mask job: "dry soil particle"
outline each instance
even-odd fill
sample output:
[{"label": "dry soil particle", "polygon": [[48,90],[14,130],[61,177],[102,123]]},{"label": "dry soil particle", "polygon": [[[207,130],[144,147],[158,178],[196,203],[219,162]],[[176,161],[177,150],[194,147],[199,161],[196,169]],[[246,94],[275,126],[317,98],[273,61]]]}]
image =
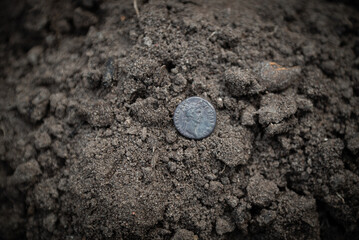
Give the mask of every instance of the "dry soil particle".
[{"label": "dry soil particle", "polygon": [[[262,210],[249,228],[258,233],[257,238],[273,239],[319,239],[319,226],[318,215],[316,212],[315,200],[313,198],[309,198],[295,194],[294,192],[289,191],[277,197],[278,203],[274,210]],[[297,232],[296,236],[291,235],[293,232]]]},{"label": "dry soil particle", "polygon": [[257,174],[255,175],[249,179],[249,181],[248,185],[246,189],[247,191],[248,197],[253,204],[262,207],[267,207],[275,200],[276,196],[279,192],[279,190],[277,186],[274,182],[264,179],[262,175]]},{"label": "dry soil particle", "polygon": [[20,113],[29,117],[31,121],[36,122],[42,120],[45,115],[46,115],[49,102],[50,93],[48,89],[46,88],[40,88],[33,90],[32,89],[28,87],[18,93],[17,96],[17,108]]},{"label": "dry soil particle", "polygon": [[101,100],[95,100],[91,101],[91,99],[88,104],[84,103],[86,104],[80,109],[81,113],[86,116],[84,117],[89,124],[94,127],[103,127],[110,126],[114,121],[114,117],[113,110],[111,104],[105,101]]},{"label": "dry soil particle", "polygon": [[[359,149],[358,144],[359,93],[358,10],[344,4],[324,1],[253,1],[186,1],[164,0],[136,1],[140,12],[138,17],[131,1],[66,0],[52,1],[1,1],[0,6],[0,216],[0,239],[299,239],[355,239],[359,233]],[[200,141],[189,140],[178,134],[171,120],[176,105],[193,94],[208,99],[216,108],[218,119],[215,131],[207,138]]]},{"label": "dry soil particle", "polygon": [[258,110],[259,120],[259,124],[266,125],[270,123],[278,123],[296,113],[297,109],[295,98],[291,96],[281,95],[269,93],[262,97],[260,105],[262,107]]},{"label": "dry soil particle", "polygon": [[36,176],[37,176],[41,174],[41,170],[39,165],[37,161],[35,160],[31,160],[27,162],[19,165],[16,169],[13,175],[8,177],[8,184],[11,185],[17,184],[28,183],[34,181]]},{"label": "dry soil particle", "polygon": [[175,234],[171,239],[172,240],[190,240],[194,239],[194,235],[193,232],[189,231],[185,229],[180,229],[178,230],[177,230]]},{"label": "dry soil particle", "polygon": [[264,88],[259,85],[255,77],[252,72],[252,71],[246,69],[242,70],[238,68],[232,68],[227,70],[226,69],[224,76],[224,80],[229,91],[233,96],[239,97],[239,96],[251,94],[251,95],[259,93],[259,92],[264,90]]},{"label": "dry soil particle", "polygon": [[246,129],[241,127],[236,127],[238,128],[232,127],[234,128],[228,128],[227,132],[221,132],[221,136],[215,139],[216,143],[215,155],[217,159],[223,162],[230,167],[235,167],[239,165],[246,165],[251,155],[253,136],[252,132],[251,132]]},{"label": "dry soil particle", "polygon": [[231,219],[225,218],[218,218],[216,222],[216,231],[219,235],[223,235],[227,233],[233,232],[235,229],[235,225],[232,221]]}]

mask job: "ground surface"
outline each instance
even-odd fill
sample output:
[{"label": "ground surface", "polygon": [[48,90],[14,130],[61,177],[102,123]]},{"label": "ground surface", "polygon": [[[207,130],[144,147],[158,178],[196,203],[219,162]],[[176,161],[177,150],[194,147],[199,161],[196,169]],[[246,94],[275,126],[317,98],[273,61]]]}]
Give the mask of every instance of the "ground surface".
[{"label": "ground surface", "polygon": [[[85,0],[77,1],[1,1],[0,48],[0,239],[239,239],[357,239],[359,231],[359,14],[355,7],[341,3],[308,0],[240,1],[188,1],[160,0],[138,1],[139,17],[130,1],[110,1]],[[212,136],[199,141],[189,140],[179,135],[173,124],[172,115],[177,104],[186,98],[195,95],[205,98],[215,106],[217,113],[217,126]]]}]

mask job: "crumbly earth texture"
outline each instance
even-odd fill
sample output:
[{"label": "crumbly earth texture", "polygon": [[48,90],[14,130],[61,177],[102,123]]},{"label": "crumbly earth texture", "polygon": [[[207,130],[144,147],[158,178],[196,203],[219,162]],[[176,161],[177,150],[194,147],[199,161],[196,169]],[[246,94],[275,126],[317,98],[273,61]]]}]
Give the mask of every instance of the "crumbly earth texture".
[{"label": "crumbly earth texture", "polygon": [[[349,5],[350,1],[334,2],[321,0],[225,1],[211,0],[137,0],[138,16],[131,1],[71,0],[12,1],[0,2],[0,239],[192,239],[358,239],[359,229],[359,19],[358,5]],[[211,102],[217,110],[217,127],[209,137],[199,141],[184,138],[175,129],[172,118],[176,106],[189,96],[199,96]]]}]

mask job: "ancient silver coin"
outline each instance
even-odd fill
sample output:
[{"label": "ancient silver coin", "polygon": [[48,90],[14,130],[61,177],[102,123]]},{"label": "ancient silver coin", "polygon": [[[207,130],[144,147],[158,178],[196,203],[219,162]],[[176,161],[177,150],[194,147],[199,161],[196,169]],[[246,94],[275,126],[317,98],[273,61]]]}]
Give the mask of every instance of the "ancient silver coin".
[{"label": "ancient silver coin", "polygon": [[216,112],[213,106],[207,101],[199,97],[191,97],[186,99],[179,104],[176,109],[173,117],[175,126],[178,131],[184,136],[188,138],[195,139],[201,139],[206,137],[210,135],[213,131],[215,127],[216,123]]}]

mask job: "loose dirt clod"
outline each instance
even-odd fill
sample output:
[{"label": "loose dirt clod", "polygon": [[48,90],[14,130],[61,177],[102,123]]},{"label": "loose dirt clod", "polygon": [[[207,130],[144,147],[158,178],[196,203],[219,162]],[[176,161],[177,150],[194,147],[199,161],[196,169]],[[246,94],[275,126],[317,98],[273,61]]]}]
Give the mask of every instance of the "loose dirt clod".
[{"label": "loose dirt clod", "polygon": [[248,196],[251,202],[256,205],[262,207],[267,207],[274,201],[276,196],[279,192],[279,190],[275,183],[271,181],[264,179],[264,177],[259,174],[255,175],[249,179],[249,181],[246,191],[247,189]]},{"label": "loose dirt clod", "polygon": [[215,155],[217,159],[223,162],[230,167],[235,167],[239,165],[246,165],[251,154],[252,144],[251,144],[253,137],[252,133],[243,128],[233,128],[227,133],[223,134],[223,137],[216,139],[217,142],[215,151]]},{"label": "loose dirt clod", "polygon": [[239,96],[256,94],[263,90],[263,88],[258,84],[257,80],[251,71],[247,69],[243,70],[239,68],[232,68],[227,70],[226,69],[224,76],[224,80],[229,92],[234,96],[239,97]]},{"label": "loose dirt clod", "polygon": [[12,185],[13,184],[18,184],[31,182],[36,179],[34,178],[42,173],[39,165],[36,160],[31,160],[27,162],[19,165],[16,169],[13,175],[8,178],[8,184]]},{"label": "loose dirt clod", "polygon": [[223,218],[218,218],[216,222],[216,231],[219,235],[223,235],[230,232],[234,231],[235,227],[234,223],[229,219]]},{"label": "loose dirt clod", "polygon": [[357,133],[353,134],[348,140],[348,144],[347,142],[348,149],[354,154],[357,154],[359,151],[359,133]]},{"label": "loose dirt clod", "polygon": [[278,123],[296,113],[297,107],[295,99],[291,96],[286,96],[275,94],[270,93],[265,95],[264,95],[261,101],[261,106],[258,111],[259,119],[259,123],[261,124]]},{"label": "loose dirt clod", "polygon": [[241,123],[246,126],[251,126],[255,125],[255,121],[254,117],[256,112],[256,108],[255,110],[254,106],[250,105],[243,111],[241,119]]},{"label": "loose dirt clod", "polygon": [[74,25],[77,29],[81,29],[90,27],[92,25],[96,24],[98,21],[98,17],[92,13],[81,8],[76,8],[74,12],[74,13],[73,19]]},{"label": "loose dirt clod", "polygon": [[175,234],[171,240],[193,240],[194,238],[194,233],[185,229],[181,229],[177,230]]},{"label": "loose dirt clod", "polygon": [[43,132],[39,131],[35,134],[35,140],[34,142],[37,149],[41,149],[49,147],[51,144],[51,138],[47,132]]}]

